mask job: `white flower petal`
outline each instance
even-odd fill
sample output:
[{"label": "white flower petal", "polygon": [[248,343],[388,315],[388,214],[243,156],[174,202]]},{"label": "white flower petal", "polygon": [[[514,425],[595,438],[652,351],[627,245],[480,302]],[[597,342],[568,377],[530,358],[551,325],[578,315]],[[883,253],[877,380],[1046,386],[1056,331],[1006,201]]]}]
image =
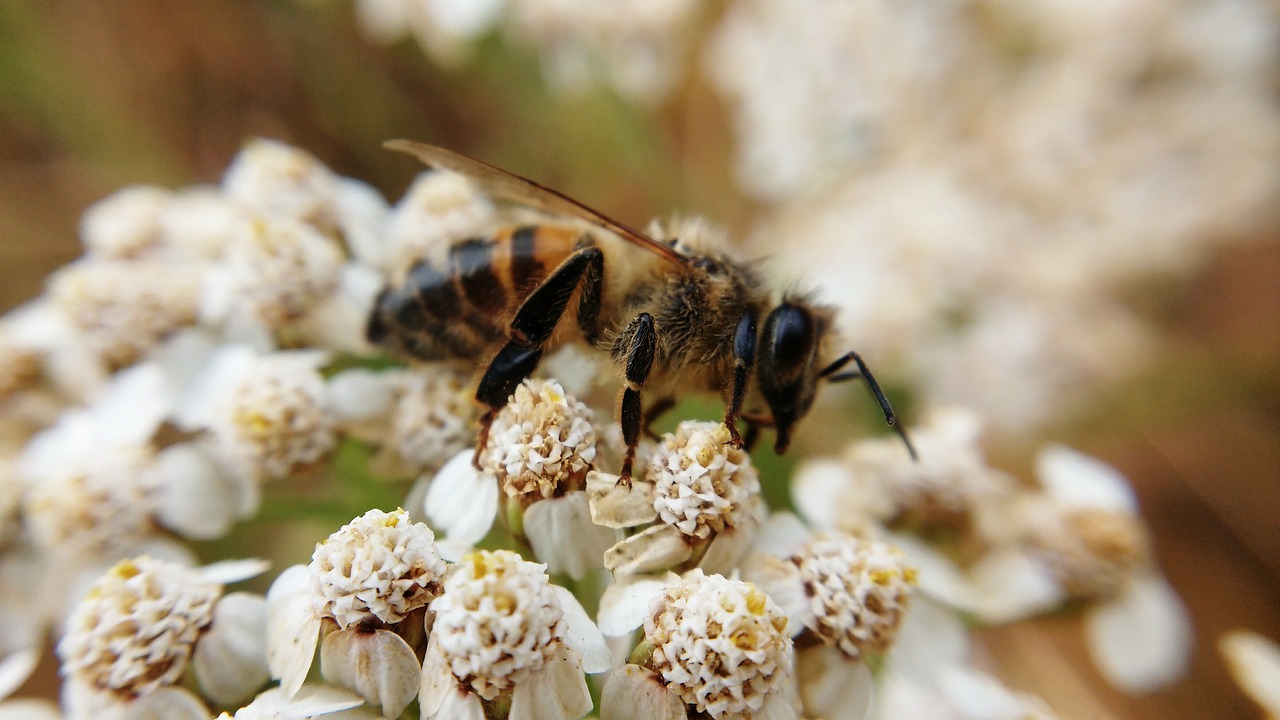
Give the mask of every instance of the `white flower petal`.
[{"label": "white flower petal", "polygon": [[1023,698],[1003,686],[997,679],[979,671],[958,666],[946,669],[936,680],[940,692],[952,706],[956,708],[963,717],[978,720],[1019,720],[1030,716]]},{"label": "white flower petal", "polygon": [[267,594],[268,612],[267,658],[272,677],[281,679],[281,688],[291,697],[301,688],[313,661],[322,623],[313,612],[311,600],[311,578],[308,566],[296,565],[288,568],[274,581]]},{"label": "white flower petal", "polygon": [[915,536],[898,533],[889,533],[887,541],[905,554],[910,564],[917,568],[918,583],[920,590],[931,597],[952,607],[972,612],[975,606],[974,591],[968,579],[960,568],[947,557]]},{"label": "white flower petal", "polygon": [[126,714],[128,720],[208,720],[211,716],[209,709],[192,692],[180,687],[162,687],[135,699],[128,704]]},{"label": "white flower petal", "polygon": [[270,562],[265,559],[247,559],[225,560],[212,563],[200,568],[200,574],[205,580],[225,585],[243,581],[256,577],[267,571],[270,567]]},{"label": "white flower petal", "polygon": [[188,538],[198,540],[216,539],[225,535],[240,514],[241,496],[235,482],[225,475],[219,465],[202,450],[192,443],[182,443],[168,448],[159,453],[150,471],[156,478],[155,485],[161,489],[156,515],[161,523]]},{"label": "white flower petal", "polygon": [[588,495],[593,522],[606,527],[618,529],[632,527],[652,522],[659,516],[654,506],[654,484],[634,478],[629,486],[618,484],[619,476],[591,470],[586,476],[586,491]]},{"label": "white flower petal", "polygon": [[1164,578],[1154,573],[1132,580],[1118,598],[1091,609],[1086,618],[1086,637],[1091,656],[1104,677],[1115,687],[1129,693],[1145,693],[1165,685],[1184,674],[1188,666],[1192,641],[1192,627],[1186,610],[1176,593]]},{"label": "white flower petal", "polygon": [[363,368],[352,368],[333,375],[326,383],[326,404],[335,414],[340,422],[363,422],[375,417],[389,415],[395,402],[395,373],[373,371]]},{"label": "white flower petal", "polygon": [[843,462],[830,459],[816,459],[804,462],[794,473],[791,486],[793,500],[798,511],[815,527],[827,529],[841,528],[844,521],[842,504],[832,500],[841,497],[855,481]]},{"label": "white flower petal", "polygon": [[755,533],[755,525],[752,521],[737,527],[727,527],[719,532],[708,542],[703,554],[696,566],[708,574],[720,574],[729,575],[735,570],[753,542]]},{"label": "white flower petal", "polygon": [[587,493],[574,490],[560,497],[536,501],[524,512],[523,529],[538,560],[546,564],[548,574],[566,574],[574,580],[581,580],[589,571],[601,568],[603,555],[616,541],[616,531],[592,523]]},{"label": "white flower petal", "polygon": [[203,369],[179,399],[174,415],[175,422],[183,429],[193,431],[207,428],[214,423],[219,403],[226,397],[230,390],[251,368],[258,354],[253,348],[246,345],[228,345],[220,347],[208,361]]},{"label": "white flower petal", "polygon": [[692,553],[691,547],[680,530],[672,525],[658,524],[615,544],[604,555],[604,566],[617,576],[623,576],[666,569],[688,560]]},{"label": "white flower petal", "polygon": [[867,715],[872,703],[874,691],[874,678],[865,662],[849,659],[835,648],[824,644],[797,651],[795,672],[799,685],[799,692],[806,717],[819,717],[831,720],[861,720]]},{"label": "white flower petal", "polygon": [[509,720],[579,720],[592,709],[592,700],[583,672],[583,668],[577,657],[566,648],[562,648],[557,656],[549,660],[543,668],[515,685],[512,692]]},{"label": "white flower petal", "polygon": [[786,558],[794,554],[809,540],[813,533],[798,516],[788,512],[777,512],[770,515],[760,527],[756,534],[753,549],[777,558]]},{"label": "white flower petal", "polygon": [[272,688],[260,694],[248,705],[236,713],[236,720],[299,720],[320,716],[329,715],[361,706],[365,703],[360,697],[343,690],[324,685],[306,684],[291,698],[279,687]]},{"label": "white flower petal", "polygon": [[138,444],[148,441],[162,422],[173,410],[174,400],[166,390],[166,378],[158,364],[149,362],[131,367],[116,374],[93,406],[92,411],[104,432],[103,441],[114,444]]},{"label": "white flower petal", "polygon": [[1116,469],[1097,459],[1061,445],[1050,445],[1039,452],[1036,459],[1036,474],[1048,494],[1063,507],[1077,509],[1090,508],[1132,513],[1137,513],[1137,502],[1129,483]]},{"label": "white flower petal", "polygon": [[611,666],[611,653],[604,636],[597,625],[589,616],[575,596],[568,590],[560,586],[551,586],[558,600],[566,627],[562,641],[581,656],[582,671],[593,674],[607,671]]},{"label": "white flower petal", "polygon": [[212,624],[196,644],[192,659],[192,664],[203,695],[221,706],[234,706],[240,704],[266,683],[269,678],[266,656],[267,629],[266,624],[266,602],[263,596],[247,593],[232,593],[221,597],[215,606]]},{"label": "white flower petal", "polygon": [[628,664],[610,674],[602,691],[600,713],[601,720],[631,720],[635,718],[643,718],[655,720],[687,720],[687,707],[675,694],[668,691],[655,674],[638,666]]},{"label": "white flower petal", "polygon": [[982,559],[970,571],[976,613],[984,622],[996,624],[1017,621],[1049,610],[1061,604],[1065,596],[1049,568],[1027,553],[1012,549],[994,551]]},{"label": "white flower petal", "polygon": [[[427,491],[424,503],[424,511],[429,525],[444,536],[450,546],[462,544],[473,546],[485,537],[492,525],[498,510],[498,481],[492,476],[478,471],[471,465],[472,451],[467,449],[457,454],[436,473]],[[441,542],[442,554],[447,543]]]},{"label": "white flower petal", "polygon": [[932,681],[946,667],[963,663],[969,651],[970,639],[967,627],[957,614],[947,607],[924,597],[916,597],[904,617],[894,644],[888,656],[888,662],[893,671],[901,675],[924,682]]},{"label": "white flower petal", "polygon": [[448,660],[440,649],[440,643],[432,642],[428,647],[423,662],[419,695],[419,703],[422,720],[431,720],[435,718],[442,720],[484,720],[485,714],[478,696],[461,690],[458,682],[451,671]]},{"label": "white flower petal", "polygon": [[654,599],[662,596],[663,592],[674,580],[668,579],[631,578],[624,582],[611,585],[606,588],[600,600],[597,623],[601,633],[607,637],[619,637],[629,634],[641,626],[649,612],[649,606]]},{"label": "white flower petal", "polygon": [[419,690],[421,669],[415,654],[404,639],[388,630],[377,630],[372,633],[353,631],[340,631],[328,633],[321,646],[321,671],[326,680],[357,693],[372,705],[380,707],[385,718],[397,718],[413,699]]},{"label": "white flower petal", "polygon": [[1219,648],[1225,659],[1233,677],[1247,695],[1273,716],[1280,717],[1280,646],[1261,635],[1246,630],[1234,630],[1224,635],[1219,641]]},{"label": "white flower petal", "polygon": [[35,648],[25,648],[11,653],[0,662],[0,700],[6,698],[24,684],[35,668],[40,658],[40,651]]},{"label": "white flower petal", "polygon": [[793,637],[803,631],[811,623],[814,613],[797,565],[777,556],[754,553],[744,561],[741,571],[743,579],[754,583],[773,599],[788,618],[788,629]]}]

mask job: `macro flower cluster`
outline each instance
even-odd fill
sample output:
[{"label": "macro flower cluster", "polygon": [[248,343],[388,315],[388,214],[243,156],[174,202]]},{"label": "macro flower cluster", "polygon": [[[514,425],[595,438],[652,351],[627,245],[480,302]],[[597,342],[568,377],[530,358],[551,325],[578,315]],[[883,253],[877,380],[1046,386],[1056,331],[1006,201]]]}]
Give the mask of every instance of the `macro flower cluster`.
[{"label": "macro flower cluster", "polygon": [[[678,418],[673,430],[642,443],[630,482],[621,479],[613,408],[577,398],[566,388],[590,385],[537,375],[517,385],[477,453],[472,379],[465,366],[402,361],[366,344],[363,325],[380,287],[401,278],[416,258],[510,219],[463,177],[425,172],[394,206],[295,147],[259,139],[246,145],[217,188],[123,190],[90,208],[81,227],[86,254],[51,279],[46,294],[0,319],[3,531],[0,537],[2,696],[17,689],[53,639],[64,685],[61,708],[9,699],[0,705],[35,718],[368,718],[685,718],[918,717],[921,706],[968,718],[998,706],[1019,717],[1054,717],[1038,699],[1006,688],[970,653],[970,624],[1004,623],[1068,607],[1080,609],[1097,666],[1118,687],[1139,693],[1173,680],[1186,665],[1190,629],[1178,599],[1161,576],[1132,494],[1116,470],[1061,446],[1040,455],[1037,487],[1030,488],[984,461],[977,415],[941,408],[910,429],[918,459],[895,438],[857,439],[835,457],[807,459],[791,478],[764,471],[721,422]],[[196,566],[196,541],[229,540],[252,523],[281,543],[257,548],[263,560]],[[795,513],[764,502],[764,484],[791,484]],[[266,594],[226,593],[223,586],[265,571]],[[274,520],[295,507],[316,512],[297,526]]]}]

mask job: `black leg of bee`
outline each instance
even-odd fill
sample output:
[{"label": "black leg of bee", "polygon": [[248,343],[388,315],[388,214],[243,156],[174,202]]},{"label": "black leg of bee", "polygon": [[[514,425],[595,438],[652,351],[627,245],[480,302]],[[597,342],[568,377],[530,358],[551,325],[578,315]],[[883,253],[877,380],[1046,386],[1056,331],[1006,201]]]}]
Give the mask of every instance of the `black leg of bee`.
[{"label": "black leg of bee", "polygon": [[[593,325],[598,317],[600,302],[600,279],[603,273],[603,254],[597,247],[587,247],[570,256],[528,296],[517,312],[509,328],[511,338],[525,347],[541,347],[550,339],[575,289],[583,283],[583,297],[580,301],[579,311],[587,310]],[[584,283],[584,278],[595,278],[591,283]]]},{"label": "black leg of bee", "polygon": [[622,349],[625,353],[625,377],[627,385],[623,392],[620,411],[620,422],[626,449],[619,483],[629,485],[643,417],[640,389],[646,382],[656,356],[657,340],[653,317],[648,313],[642,313],[635,317],[619,337],[615,352]]},{"label": "black leg of bee", "polygon": [[656,441],[661,439],[651,428],[652,424],[662,415],[676,405],[674,398],[668,397],[663,397],[651,403],[649,407],[644,411],[643,416],[642,432],[650,438]]},{"label": "black leg of bee", "polygon": [[[888,400],[883,393],[878,383],[860,355],[851,350],[820,371],[819,376],[830,382],[843,382],[859,378],[863,378],[878,402],[884,414],[886,422],[899,436],[908,450],[910,457],[914,460],[918,459],[917,453],[906,432],[897,422],[896,416]],[[851,361],[855,362],[858,368],[856,372],[850,372],[835,374]]]},{"label": "black leg of bee", "polygon": [[734,364],[733,381],[729,402],[725,412],[724,422],[731,435],[731,444],[737,448],[743,447],[744,442],[739,433],[738,422],[750,375],[754,367],[757,338],[756,315],[749,311],[741,317],[735,331],[733,348]]},{"label": "black leg of bee", "polygon": [[569,257],[528,297],[517,311],[509,329],[511,338],[491,360],[477,387],[476,400],[490,408],[482,419],[473,465],[478,468],[481,453],[488,438],[488,430],[498,410],[505,406],[516,387],[536,369],[544,350],[574,291],[585,277],[595,278],[588,288],[585,283],[579,311],[584,305],[594,307],[594,314],[598,316],[603,265],[603,255],[597,247],[587,247]]},{"label": "black leg of bee", "polygon": [[761,429],[774,426],[772,418],[765,416],[743,414],[741,418],[747,425],[747,432],[744,438],[744,449],[751,452],[759,438]]}]

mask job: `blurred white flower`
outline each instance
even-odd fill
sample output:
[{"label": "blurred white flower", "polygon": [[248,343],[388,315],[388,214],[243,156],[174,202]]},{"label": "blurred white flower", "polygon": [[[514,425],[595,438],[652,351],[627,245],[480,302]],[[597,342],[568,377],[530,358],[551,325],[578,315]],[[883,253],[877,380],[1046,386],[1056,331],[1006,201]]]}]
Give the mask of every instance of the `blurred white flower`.
[{"label": "blurred white flower", "polygon": [[328,356],[322,351],[283,351],[261,355],[248,346],[232,345],[219,347],[208,356],[196,360],[202,367],[197,371],[170,369],[174,373],[185,372],[192,379],[176,410],[176,423],[185,430],[211,432],[212,446],[222,463],[251,478],[261,480],[303,475],[318,467],[337,443],[336,416],[319,369]]},{"label": "blurred white flower", "polygon": [[[191,664],[198,676],[204,669],[223,674],[219,680],[229,680],[224,665],[246,664],[235,681],[215,683],[217,701],[235,701],[251,695],[266,679],[260,603],[256,612],[231,611],[215,623],[215,608],[233,596],[223,597],[221,583],[245,579],[261,572],[264,566],[255,562],[214,565],[202,571],[143,556],[120,562],[98,581],[70,616],[58,652],[68,684],[64,698],[70,718],[96,717],[103,712],[119,712],[121,717],[149,717],[146,702],[134,709],[135,702],[164,690],[159,696],[182,711],[165,717],[202,717],[192,713],[204,707],[200,699],[178,685]],[[238,643],[224,641],[235,619],[249,624]],[[212,637],[219,648],[191,661],[199,644]]]},{"label": "blurred white flower", "polygon": [[1013,480],[987,464],[979,442],[982,424],[977,414],[960,408],[937,408],[926,413],[924,423],[909,430],[918,457],[913,459],[897,437],[858,440],[850,444],[838,459],[823,458],[802,462],[793,480],[792,492],[797,508],[814,526],[860,533],[882,525],[892,524],[927,532],[943,529],[964,533],[982,532],[985,526],[1001,520],[987,516],[1012,493]]},{"label": "blurred white flower", "polygon": [[511,720],[577,720],[593,706],[583,673],[600,673],[610,668],[610,653],[602,635],[571,592],[550,583],[543,565],[527,562],[511,551],[475,551],[453,568],[445,582],[444,593],[431,604],[434,619],[422,672],[422,685],[419,699],[423,718],[483,717],[482,703],[499,701],[508,707]]},{"label": "blurred white flower", "polygon": [[320,717],[330,720],[375,720],[383,716],[363,706],[364,702],[360,697],[339,689],[317,684],[307,684],[291,697],[280,686],[268,689],[257,696],[247,705],[235,711],[234,716],[224,712],[216,720],[279,720],[303,720]]},{"label": "blurred white flower", "polygon": [[1006,622],[1049,610],[1071,599],[1086,601],[1086,640],[1096,667],[1113,686],[1130,693],[1148,692],[1177,679],[1186,671],[1192,640],[1192,629],[1187,612],[1176,593],[1156,568],[1131,488],[1116,470],[1095,459],[1061,446],[1048,446],[1038,455],[1037,472],[1044,489],[1043,496],[1030,497],[1017,515],[1020,530],[981,559],[971,570],[978,616],[988,622]]},{"label": "blurred white flower", "polygon": [[408,465],[416,469],[432,471],[439,469],[452,457],[472,445],[474,441],[474,425],[478,417],[478,410],[473,399],[470,376],[455,369],[441,366],[425,366],[415,369],[402,378],[399,397],[391,414],[389,444]]}]

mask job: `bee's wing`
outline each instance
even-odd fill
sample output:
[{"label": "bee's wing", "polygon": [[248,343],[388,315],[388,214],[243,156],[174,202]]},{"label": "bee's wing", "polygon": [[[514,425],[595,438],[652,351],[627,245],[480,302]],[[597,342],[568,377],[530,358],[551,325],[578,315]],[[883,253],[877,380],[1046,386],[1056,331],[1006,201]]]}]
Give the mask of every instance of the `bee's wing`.
[{"label": "bee's wing", "polygon": [[390,140],[383,147],[415,156],[427,166],[462,174],[478,182],[482,190],[493,198],[515,201],[535,208],[578,218],[605,229],[627,241],[656,253],[670,261],[683,264],[687,259],[672,248],[557,191],[513,173],[440,147],[408,140]]}]

